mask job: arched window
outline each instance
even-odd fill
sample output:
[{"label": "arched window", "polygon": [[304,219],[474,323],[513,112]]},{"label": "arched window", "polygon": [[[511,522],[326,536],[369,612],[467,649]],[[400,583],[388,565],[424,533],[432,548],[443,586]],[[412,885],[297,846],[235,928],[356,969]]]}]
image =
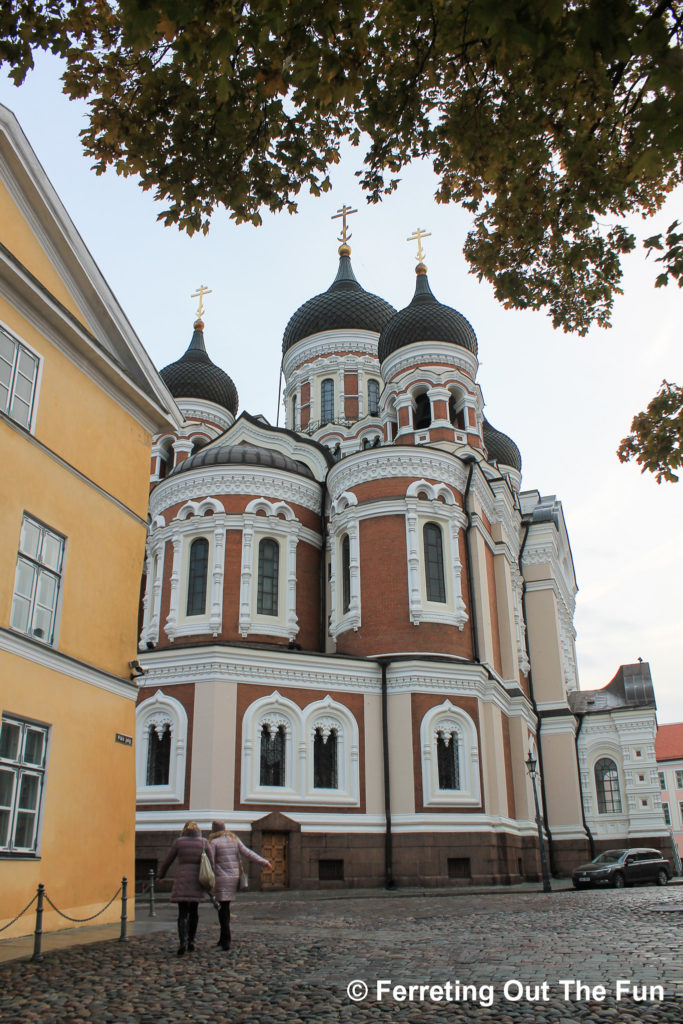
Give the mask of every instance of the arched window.
[{"label": "arched window", "polygon": [[464,410],[456,411],[456,395],[451,394],[449,401],[449,419],[452,425],[460,429],[465,430],[465,425]]},{"label": "arched window", "polygon": [[442,729],[438,729],[436,746],[439,790],[460,790],[460,745],[458,733],[454,729],[447,733]]},{"label": "arched window", "polygon": [[416,397],[415,402],[415,407],[413,413],[413,426],[415,430],[423,429],[430,426],[431,422],[431,405],[429,397],[425,392]]},{"label": "arched window", "polygon": [[346,614],[350,610],[351,594],[350,561],[350,544],[349,535],[345,534],[342,539],[341,548],[342,588],[342,614]]},{"label": "arched window", "polygon": [[277,616],[278,610],[279,544],[271,538],[263,538],[259,544],[258,584],[257,605],[257,614]]},{"label": "arched window", "polygon": [[323,728],[319,727],[315,729],[314,740],[314,788],[338,789],[337,741],[337,732],[334,728],[326,735]]},{"label": "arched window", "polygon": [[204,615],[206,607],[206,596],[209,544],[207,538],[197,538],[192,543],[190,549],[186,615]]},{"label": "arched window", "polygon": [[605,757],[596,762],[594,770],[599,813],[621,813],[622,808],[619,785],[618,768],[612,759]]},{"label": "arched window", "polygon": [[297,398],[295,394],[292,398],[291,407],[292,420],[291,427],[292,431],[297,429],[296,421],[297,417]]},{"label": "arched window", "polygon": [[280,725],[275,728],[264,722],[261,731],[260,766],[260,786],[285,786],[285,759],[286,733],[284,725]]},{"label": "arched window", "polygon": [[146,786],[165,786],[169,785],[171,749],[171,732],[170,723],[166,722],[159,725],[150,724],[148,738],[148,749],[146,779]]},{"label": "arched window", "polygon": [[442,603],[446,602],[442,535],[440,527],[434,523],[426,523],[423,529],[426,593],[427,601]]},{"label": "arched window", "polygon": [[334,415],[334,380],[327,378],[321,382],[321,423],[325,423],[333,421]]},{"label": "arched window", "polygon": [[376,417],[379,413],[379,408],[380,386],[378,380],[369,380],[367,389],[368,397],[368,414]]}]

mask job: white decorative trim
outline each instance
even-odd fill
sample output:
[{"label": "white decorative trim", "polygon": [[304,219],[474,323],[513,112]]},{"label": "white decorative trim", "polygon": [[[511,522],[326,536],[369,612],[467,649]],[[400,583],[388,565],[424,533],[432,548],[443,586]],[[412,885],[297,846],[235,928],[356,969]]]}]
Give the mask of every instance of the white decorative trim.
[{"label": "white decorative trim", "polygon": [[380,378],[377,350],[378,333],[364,330],[339,329],[318,332],[298,341],[292,345],[284,355],[282,367],[284,375],[289,387],[292,378],[299,380],[307,379],[306,371],[301,369],[319,360],[328,360],[332,351],[337,358],[362,353],[361,357],[371,368],[371,372]]},{"label": "white decorative trim", "polygon": [[[481,803],[478,744],[476,726],[468,714],[447,699],[440,705],[433,707],[424,715],[420,727],[420,746],[422,757],[423,802],[425,806],[456,806],[477,805]],[[438,734],[446,730],[456,732],[458,737],[460,786],[458,790],[440,790],[439,783],[436,743]]]},{"label": "white decorative trim", "polygon": [[181,502],[194,499],[197,494],[228,495],[259,495],[300,505],[319,515],[321,508],[321,486],[315,481],[297,477],[290,473],[274,471],[263,467],[253,467],[216,465],[212,467],[204,466],[174,475],[161,481],[153,491],[150,500],[150,513],[154,516]]},{"label": "white decorative trim", "polygon": [[[137,803],[182,803],[184,800],[188,721],[186,712],[182,704],[159,689],[154,695],[141,703],[136,710],[136,753]],[[169,763],[169,781],[167,785],[159,786],[148,785],[146,781],[147,773],[148,749],[150,729],[154,728],[159,736],[166,726],[170,729],[171,741]]]},{"label": "white decorative trim", "polygon": [[[342,633],[350,629],[357,630],[362,625],[361,602],[361,571],[359,525],[363,510],[358,505],[356,496],[349,492],[345,492],[332,503],[328,541],[328,550],[330,561],[330,610],[329,633],[335,639]],[[350,601],[348,610],[344,612],[342,608],[343,594],[343,568],[342,545],[344,534],[349,536]]]},{"label": "white decorative trim", "polygon": [[[468,618],[461,590],[461,577],[462,565],[459,555],[459,530],[467,525],[466,516],[456,503],[453,493],[444,485],[431,486],[426,480],[419,480],[409,486],[405,500],[406,508],[405,516],[406,532],[409,611],[411,622],[416,626],[422,621],[438,622],[456,626],[462,631]],[[446,600],[443,604],[428,601],[426,596],[425,561],[423,546],[423,529],[428,522],[433,522],[443,530],[443,563]]]},{"label": "white decorative trim", "polygon": [[[471,390],[478,370],[478,360],[476,355],[463,347],[431,341],[421,341],[398,349],[390,354],[381,364],[382,375],[385,381],[392,381],[414,369],[419,369],[423,374],[427,367],[448,366],[464,375],[463,387],[467,381],[467,391]],[[439,376],[442,381],[444,377],[442,372]]]},{"label": "white decorative trim", "polygon": [[331,468],[328,477],[328,487],[332,500],[344,491],[349,490],[361,483],[382,479],[397,478],[421,479],[426,477],[443,482],[459,493],[464,492],[468,472],[462,462],[446,452],[441,452],[437,449],[417,449],[410,446],[387,446],[361,452],[349,459],[345,459]]},{"label": "white decorative trim", "polygon": [[[222,432],[232,426],[235,421],[233,414],[222,406],[210,401],[197,398],[178,398],[176,402],[186,420],[197,420],[203,423],[208,423],[218,428]],[[187,422],[186,427],[191,426]]]},{"label": "white decorative trim", "polygon": [[[239,631],[244,638],[251,634],[283,636],[293,640],[299,631],[299,626],[296,611],[296,552],[302,529],[292,509],[284,501],[270,502],[263,497],[250,502],[245,511],[242,539],[242,554],[239,617]],[[275,540],[279,547],[278,574],[278,614],[274,616],[258,614],[257,608],[258,544],[267,537]],[[258,515],[264,511],[265,517]]]}]

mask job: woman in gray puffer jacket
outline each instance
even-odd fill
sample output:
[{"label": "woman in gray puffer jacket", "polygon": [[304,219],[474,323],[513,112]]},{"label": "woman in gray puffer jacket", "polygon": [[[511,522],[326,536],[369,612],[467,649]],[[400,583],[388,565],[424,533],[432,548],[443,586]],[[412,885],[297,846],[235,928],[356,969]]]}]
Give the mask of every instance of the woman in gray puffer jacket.
[{"label": "woman in gray puffer jacket", "polygon": [[199,871],[202,852],[206,850],[213,868],[213,850],[210,844],[203,838],[196,822],[191,821],[186,823],[180,836],[174,841],[168,854],[160,868],[158,877],[162,880],[172,862],[177,859],[177,868],[172,889],[171,900],[178,903],[178,931],[180,943],[178,951],[179,956],[184,954],[186,948],[193,953],[198,921],[198,904],[206,898],[207,894],[199,883]]},{"label": "woman in gray puffer jacket", "polygon": [[240,878],[240,857],[266,867],[271,868],[271,863],[248,848],[232,833],[226,830],[225,822],[213,821],[209,845],[213,855],[212,859],[215,873],[215,885],[213,891],[214,900],[220,904],[218,914],[220,929],[220,935],[217,945],[224,950],[229,950],[231,938],[230,925],[230,902],[235,898]]}]

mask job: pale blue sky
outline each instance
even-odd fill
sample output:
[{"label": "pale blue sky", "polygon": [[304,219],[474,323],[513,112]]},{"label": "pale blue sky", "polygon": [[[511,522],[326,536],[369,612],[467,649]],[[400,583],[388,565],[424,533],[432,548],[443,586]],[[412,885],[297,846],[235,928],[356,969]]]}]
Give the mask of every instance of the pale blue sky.
[{"label": "pale blue sky", "polygon": [[[350,221],[353,268],[361,284],[401,308],[411,300],[414,286],[414,246],[404,241],[418,226],[433,233],[424,243],[430,283],[438,299],[460,310],[471,322],[479,339],[480,373],[488,420],[516,440],[523,457],[523,488],[557,495],[564,505],[579,587],[575,620],[581,687],[587,689],[605,686],[621,664],[642,658],[651,664],[661,722],[683,721],[683,579],[682,524],[683,483],[658,486],[652,478],[619,463],[614,453],[634,414],[646,405],[664,377],[683,383],[683,294],[678,288],[654,289],[655,266],[638,253],[627,259],[623,296],[617,301],[612,330],[594,330],[584,339],[554,331],[545,314],[504,311],[495,301],[491,288],[469,275],[461,250],[470,219],[462,209],[434,204],[435,179],[425,163],[409,168],[397,193],[379,206],[367,206],[353,173],[360,165],[360,153],[351,149],[333,175],[334,190],[321,198],[302,197],[298,216],[265,214],[263,227],[235,226],[224,212],[216,215],[210,235],[190,238],[155,221],[161,207],[132,180],[93,174],[78,142],[85,106],[69,102],[61,93],[56,60],[45,57],[19,90],[0,75],[0,101],[12,109],[81,235],[158,369],[181,356],[190,339],[197,302],[189,297],[201,283],[213,290],[206,300],[205,337],[210,356],[233,377],[240,396],[240,409],[262,414],[275,423],[282,333],[290,316],[303,301],[328,287],[336,272],[339,223],[329,219],[344,202],[360,210]],[[680,190],[655,222],[633,222],[642,238],[682,215]]]}]

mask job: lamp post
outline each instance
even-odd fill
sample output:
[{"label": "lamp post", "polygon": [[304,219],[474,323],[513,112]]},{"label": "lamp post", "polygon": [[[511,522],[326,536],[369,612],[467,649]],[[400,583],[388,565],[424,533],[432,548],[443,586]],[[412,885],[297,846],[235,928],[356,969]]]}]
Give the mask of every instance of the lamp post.
[{"label": "lamp post", "polygon": [[551,888],[543,836],[542,826],[538,795],[536,782],[537,774],[536,768],[537,760],[533,758],[530,750],[528,757],[525,763],[529,777],[531,778],[533,787],[538,835],[542,874],[544,892],[552,892]]}]

